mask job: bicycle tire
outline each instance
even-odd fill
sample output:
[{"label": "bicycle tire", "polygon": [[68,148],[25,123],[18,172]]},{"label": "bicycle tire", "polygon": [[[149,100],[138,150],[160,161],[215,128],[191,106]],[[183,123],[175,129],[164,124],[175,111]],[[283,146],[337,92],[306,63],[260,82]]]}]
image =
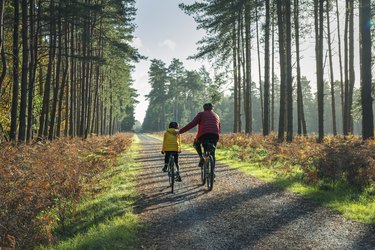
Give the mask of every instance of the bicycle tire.
[{"label": "bicycle tire", "polygon": [[171,191],[172,193],[174,192],[175,176],[175,170],[174,161],[174,157],[171,155],[169,159],[169,165],[168,163],[169,169],[169,183],[171,187]]},{"label": "bicycle tire", "polygon": [[213,156],[209,155],[209,158],[207,162],[208,164],[208,166],[207,171],[208,169],[207,178],[207,187],[210,192],[213,188],[214,182],[214,168],[215,168]]},{"label": "bicycle tire", "polygon": [[203,186],[205,185],[206,181],[206,170],[205,172],[206,168],[206,160],[200,168],[201,168],[201,181]]}]

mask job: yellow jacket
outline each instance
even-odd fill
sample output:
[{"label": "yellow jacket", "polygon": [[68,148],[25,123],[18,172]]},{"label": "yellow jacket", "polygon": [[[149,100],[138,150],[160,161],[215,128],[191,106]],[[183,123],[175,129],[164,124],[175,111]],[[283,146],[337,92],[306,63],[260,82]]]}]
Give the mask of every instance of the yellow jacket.
[{"label": "yellow jacket", "polygon": [[173,128],[169,128],[164,134],[163,144],[162,149],[163,152],[170,151],[182,152],[181,151],[181,146],[180,135],[177,135],[177,136],[172,133],[176,131],[177,130]]}]

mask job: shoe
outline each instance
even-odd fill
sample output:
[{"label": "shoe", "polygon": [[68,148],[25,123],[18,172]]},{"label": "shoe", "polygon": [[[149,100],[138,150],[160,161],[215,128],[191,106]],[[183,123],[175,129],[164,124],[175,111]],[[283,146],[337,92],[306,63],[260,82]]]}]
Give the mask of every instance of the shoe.
[{"label": "shoe", "polygon": [[163,172],[167,172],[167,165],[164,165],[164,167],[162,169]]},{"label": "shoe", "polygon": [[199,163],[199,167],[202,168],[204,163],[204,159],[202,158],[201,158]]},{"label": "shoe", "polygon": [[179,173],[176,173],[175,179],[177,182],[181,182],[182,180]]}]

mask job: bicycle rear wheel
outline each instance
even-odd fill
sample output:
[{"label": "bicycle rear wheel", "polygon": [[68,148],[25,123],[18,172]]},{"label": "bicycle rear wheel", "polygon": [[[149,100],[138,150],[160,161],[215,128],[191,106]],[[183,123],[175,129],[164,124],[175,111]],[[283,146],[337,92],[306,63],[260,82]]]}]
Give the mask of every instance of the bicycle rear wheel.
[{"label": "bicycle rear wheel", "polygon": [[214,171],[215,165],[213,157],[210,155],[208,160],[207,163],[207,171],[208,171],[206,175],[207,177],[207,187],[210,192],[213,188],[214,182]]},{"label": "bicycle rear wheel", "polygon": [[168,167],[169,171],[168,173],[169,177],[169,183],[171,187],[171,191],[173,194],[174,190],[175,178],[175,174],[174,157],[172,156],[170,156],[169,161]]},{"label": "bicycle rear wheel", "polygon": [[202,185],[205,185],[206,181],[206,160],[201,168],[200,166],[201,170],[201,177]]}]

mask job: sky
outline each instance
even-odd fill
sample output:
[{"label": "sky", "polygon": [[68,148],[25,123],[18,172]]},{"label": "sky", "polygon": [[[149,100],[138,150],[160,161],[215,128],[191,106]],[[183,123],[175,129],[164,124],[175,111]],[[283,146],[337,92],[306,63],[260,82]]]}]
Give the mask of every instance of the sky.
[{"label": "sky", "polygon": [[186,69],[191,70],[200,68],[203,62],[187,60],[188,57],[196,53],[196,42],[204,36],[204,31],[197,31],[196,24],[192,18],[179,9],[178,4],[181,3],[190,4],[194,2],[193,0],[136,0],[137,15],[135,22],[137,26],[135,33],[135,38],[133,42],[134,46],[138,48],[140,53],[148,58],[137,64],[134,73],[133,71],[134,87],[139,94],[138,101],[140,102],[136,107],[135,114],[135,118],[142,123],[148,106],[148,102],[144,97],[150,92],[150,86],[148,82],[148,71],[150,64],[150,60],[155,59],[159,59],[169,65],[173,58],[176,58],[183,62]]},{"label": "sky", "polygon": [[[135,118],[142,123],[147,109],[148,103],[145,97],[150,91],[150,86],[148,82],[148,70],[150,66],[150,60],[155,59],[159,59],[169,65],[173,58],[176,58],[183,62],[186,69],[191,70],[198,69],[204,64],[208,70],[210,68],[207,62],[187,60],[187,57],[195,54],[197,50],[196,43],[205,35],[204,31],[195,29],[197,25],[191,16],[186,15],[178,6],[179,3],[191,4],[196,0],[136,0],[137,15],[135,21],[137,27],[135,31],[135,37],[133,44],[143,56],[149,58],[137,64],[133,73],[134,87],[139,95],[138,98],[139,103],[136,107],[135,114]],[[315,86],[316,72],[313,31],[312,27],[310,38],[301,43],[301,69],[302,75],[311,81],[311,85],[314,92]],[[356,85],[359,85],[359,56],[357,23],[358,15],[356,15],[355,24],[355,45]],[[252,64],[254,81],[258,82],[258,75],[257,73],[258,63],[256,59],[256,47],[253,47],[253,57]],[[334,69],[335,81],[339,78],[339,67],[337,52],[334,53]],[[341,35],[342,37],[344,26],[344,7],[343,2],[340,2]],[[336,31],[335,18],[331,19],[331,31]],[[325,79],[329,79],[328,62],[326,62],[325,69]],[[337,35],[332,35],[333,42],[336,47],[337,41]],[[275,61],[275,73],[278,74],[277,61]],[[261,67],[264,67],[262,53],[261,58]],[[275,52],[277,57],[279,52]]]}]

